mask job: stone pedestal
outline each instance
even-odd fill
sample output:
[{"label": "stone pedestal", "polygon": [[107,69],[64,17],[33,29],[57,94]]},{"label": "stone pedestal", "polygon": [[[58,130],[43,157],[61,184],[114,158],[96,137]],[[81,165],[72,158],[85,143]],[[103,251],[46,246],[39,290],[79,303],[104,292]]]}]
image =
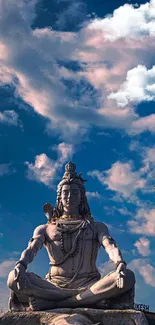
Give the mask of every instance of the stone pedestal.
[{"label": "stone pedestal", "polygon": [[104,310],[98,309],[82,308],[72,309],[62,308],[64,309],[59,309],[42,312],[32,312],[26,313],[22,312],[18,313],[9,313],[11,312],[0,314],[0,325],[72,325],[70,324],[77,325],[136,325],[150,325],[146,318],[143,312],[132,310]]}]

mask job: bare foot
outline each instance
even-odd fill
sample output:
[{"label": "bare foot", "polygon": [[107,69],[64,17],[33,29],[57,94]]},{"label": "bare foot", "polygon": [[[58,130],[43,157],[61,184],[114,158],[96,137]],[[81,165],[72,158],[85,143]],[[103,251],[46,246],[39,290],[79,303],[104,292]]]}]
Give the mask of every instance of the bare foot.
[{"label": "bare foot", "polygon": [[51,301],[37,298],[32,296],[32,297],[29,298],[29,304],[31,311],[35,311],[44,310],[52,309],[56,308],[56,302]]},{"label": "bare foot", "polygon": [[8,310],[11,312],[26,312],[31,310],[28,303],[15,303],[11,298],[9,299]]}]

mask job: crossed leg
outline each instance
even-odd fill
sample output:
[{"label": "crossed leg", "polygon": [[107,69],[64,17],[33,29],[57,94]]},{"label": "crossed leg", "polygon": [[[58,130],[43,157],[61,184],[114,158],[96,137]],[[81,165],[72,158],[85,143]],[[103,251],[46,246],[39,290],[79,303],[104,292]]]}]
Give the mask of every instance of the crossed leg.
[{"label": "crossed leg", "polygon": [[134,287],[135,282],[135,278],[134,274],[131,270],[127,270],[127,272],[124,278],[124,285],[121,289],[117,287],[117,276],[118,276],[116,272],[112,272],[95,283],[88,289],[83,292],[79,293],[76,295],[67,299],[58,302],[60,308],[61,307],[85,307],[89,306],[94,305],[102,300],[116,297],[128,291]]},{"label": "crossed leg", "polygon": [[[66,299],[77,294],[80,291],[77,289],[73,289],[61,288],[56,286],[50,282],[31,272],[27,272],[26,274],[29,285],[27,288],[20,290],[17,285],[17,281],[15,277],[15,273],[14,270],[9,273],[7,284],[8,286],[11,290],[11,296],[9,304],[11,309],[11,302],[14,307],[12,309],[22,309],[17,305],[24,304],[28,304],[32,300],[33,304],[35,299],[39,301],[42,301],[43,306],[38,305],[38,307],[41,311],[42,307],[46,309],[48,308],[50,303],[50,308],[55,308],[56,306],[56,301],[58,301],[62,299]],[[14,299],[14,305],[12,302]],[[33,310],[33,305],[32,308]]]},{"label": "crossed leg", "polygon": [[27,271],[27,275],[30,285],[28,289],[18,290],[17,286],[17,282],[15,279],[14,270],[9,274],[8,283],[9,288],[14,291],[20,302],[30,302],[31,308],[34,310],[43,310],[52,308],[71,307],[84,307],[94,305],[102,300],[111,298],[119,296],[119,295],[128,291],[134,286],[135,282],[135,278],[133,272],[128,269],[124,279],[124,285],[122,289],[117,287],[117,272],[112,272],[98,281],[91,285],[89,289],[82,290],[78,289],[73,289],[61,288],[56,286],[48,281],[43,279],[35,274]]}]

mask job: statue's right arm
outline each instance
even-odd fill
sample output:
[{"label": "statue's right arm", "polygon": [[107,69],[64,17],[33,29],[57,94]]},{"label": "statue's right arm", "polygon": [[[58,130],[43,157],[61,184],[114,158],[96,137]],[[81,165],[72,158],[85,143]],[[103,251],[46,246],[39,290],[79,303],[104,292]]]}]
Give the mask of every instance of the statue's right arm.
[{"label": "statue's right arm", "polygon": [[34,231],[32,239],[29,241],[28,246],[22,253],[20,258],[16,265],[18,265],[18,263],[23,265],[26,270],[28,264],[32,262],[37,253],[42,247],[45,242],[45,239],[46,225],[40,225],[42,226],[38,226]]}]

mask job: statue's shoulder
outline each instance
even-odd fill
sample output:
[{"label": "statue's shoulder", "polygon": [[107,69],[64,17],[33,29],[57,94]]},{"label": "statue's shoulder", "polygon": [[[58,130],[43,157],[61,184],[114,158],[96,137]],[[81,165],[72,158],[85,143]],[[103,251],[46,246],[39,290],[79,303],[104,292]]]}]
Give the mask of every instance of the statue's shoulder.
[{"label": "statue's shoulder", "polygon": [[102,222],[96,222],[98,221],[94,222],[94,224],[96,228],[98,234],[103,234],[106,235],[104,236],[109,235],[109,231],[107,225],[106,224]]},{"label": "statue's shoulder", "polygon": [[35,228],[34,233],[35,236],[41,235],[45,235],[47,227],[47,224],[42,224],[44,225],[40,225]]},{"label": "statue's shoulder", "polygon": [[108,228],[106,224],[102,222],[95,222],[96,226],[96,231],[98,240],[100,244],[101,245],[102,245],[103,239],[105,236],[107,236],[105,237],[109,236],[109,232]]}]

